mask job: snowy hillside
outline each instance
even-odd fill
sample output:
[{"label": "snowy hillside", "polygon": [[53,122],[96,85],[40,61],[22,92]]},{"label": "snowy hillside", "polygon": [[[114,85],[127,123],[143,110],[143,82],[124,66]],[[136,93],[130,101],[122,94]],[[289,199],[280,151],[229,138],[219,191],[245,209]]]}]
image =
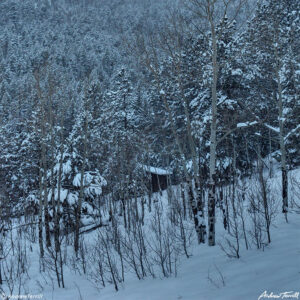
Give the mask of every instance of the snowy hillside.
[{"label": "snowy hillside", "polygon": [[[228,237],[234,245],[234,240],[222,227],[222,213],[218,210],[217,230],[219,234],[217,240],[218,246],[212,248],[205,245],[197,245],[195,238],[188,247],[189,258],[182,256],[178,259],[175,272],[164,278],[158,272],[156,278],[145,277],[139,281],[132,272],[132,268],[128,268],[125,272],[125,282],[119,282],[117,292],[112,283],[105,286],[95,283],[90,272],[97,262],[97,258],[86,259],[85,264],[87,269],[84,274],[82,255],[78,260],[72,256],[72,250],[71,246],[66,247],[62,256],[68,256],[68,263],[64,270],[65,288],[58,288],[53,269],[46,272],[40,272],[38,243],[30,244],[30,236],[14,231],[21,244],[21,249],[27,253],[25,266],[27,275],[23,279],[22,290],[32,295],[42,295],[43,299],[67,300],[82,299],[99,300],[97,299],[144,300],[184,299],[194,300],[198,299],[205,300],[226,299],[230,300],[247,299],[258,299],[264,292],[276,294],[288,292],[292,295],[298,295],[300,287],[300,208],[294,205],[299,203],[299,186],[293,185],[291,191],[291,197],[295,202],[288,218],[288,223],[278,209],[278,193],[280,186],[280,172],[276,171],[274,176],[270,182],[270,194],[276,198],[274,218],[270,229],[272,242],[263,244],[259,250],[251,239],[250,231],[251,221],[247,220],[248,251],[242,236],[242,228],[240,228],[240,258],[229,257],[221,248],[231,250],[226,245]],[[96,241],[99,232],[105,233],[106,228],[100,228],[95,231],[84,234],[84,251],[88,251]],[[153,197],[157,202],[153,205],[163,207],[165,217],[167,218],[169,208],[167,190],[161,195],[157,194]],[[155,212],[145,214],[145,229],[151,236],[151,219]],[[249,194],[256,182],[255,177],[245,181]],[[291,179],[299,181],[300,169],[290,173]],[[245,207],[249,207],[251,200],[247,197],[243,203]],[[19,283],[15,282],[13,286],[17,287]],[[172,187],[175,192],[177,187]]]},{"label": "snowy hillside", "polygon": [[71,273],[67,275],[66,289],[62,290],[47,287],[42,291],[44,299],[71,300],[89,299],[94,300],[174,300],[235,300],[244,299],[255,300],[265,291],[276,294],[284,292],[300,292],[300,251],[299,234],[300,220],[299,213],[292,213],[288,225],[282,217],[274,226],[273,233],[274,242],[263,250],[252,249],[247,252],[243,250],[240,259],[229,259],[218,247],[211,249],[206,246],[195,246],[191,259],[185,259],[180,263],[177,277],[161,279],[146,279],[138,281],[136,278],[128,279],[117,293],[112,286],[97,291],[91,283],[80,276]]},{"label": "snowy hillside", "polygon": [[[242,251],[240,259],[228,259],[218,247],[212,250],[206,246],[194,247],[193,256],[189,259],[184,259],[181,263],[178,271],[179,273],[176,278],[160,279],[149,279],[141,281],[132,280],[124,285],[124,288],[117,293],[108,289],[104,289],[96,299],[129,299],[162,300],[166,299],[213,300],[221,300],[258,299],[261,294],[265,291],[269,293],[279,294],[283,292],[300,292],[300,245],[299,241],[300,235],[299,231],[300,221],[299,213],[295,213],[291,215],[289,224],[286,224],[283,218],[274,226],[273,233],[274,242],[262,251],[254,249],[247,251]],[[87,299],[93,298],[87,293]]]}]

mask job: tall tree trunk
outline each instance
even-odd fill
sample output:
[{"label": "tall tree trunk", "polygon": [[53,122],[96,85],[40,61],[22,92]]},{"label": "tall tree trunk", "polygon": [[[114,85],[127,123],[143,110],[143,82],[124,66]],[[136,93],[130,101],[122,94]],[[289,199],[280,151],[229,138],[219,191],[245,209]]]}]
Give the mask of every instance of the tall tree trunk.
[{"label": "tall tree trunk", "polygon": [[63,145],[61,140],[61,144],[60,151],[61,151],[60,155],[59,168],[58,173],[57,192],[58,193],[57,200],[57,206],[55,211],[54,226],[54,231],[55,247],[55,251],[58,253],[60,250],[60,243],[59,239],[60,231],[59,225],[60,221],[60,206],[61,198],[60,200],[61,188],[62,175],[63,155]]},{"label": "tall tree trunk", "polygon": [[[60,250],[59,233],[59,224],[60,202],[60,191],[61,177],[63,158],[63,144],[61,139],[60,152],[59,168],[58,175],[58,182],[56,181],[54,171],[56,160],[55,154],[56,154],[55,140],[54,123],[54,116],[52,108],[52,105],[50,105],[50,114],[51,136],[51,160],[52,158],[51,167],[51,197],[52,201],[53,219],[54,239],[56,258]],[[57,183],[58,192],[57,201],[55,199],[55,189]],[[60,134],[62,139],[62,129]]]},{"label": "tall tree trunk", "polygon": [[38,227],[39,239],[40,257],[43,258],[44,256],[43,237],[43,197],[42,172],[42,161],[40,158],[39,177],[39,208]]},{"label": "tall tree trunk", "polygon": [[260,156],[258,160],[259,160],[259,165],[258,163],[259,171],[259,177],[261,188],[262,199],[263,201],[264,213],[266,224],[266,228],[268,240],[268,243],[271,243],[270,228],[270,223],[269,206],[267,194],[267,190],[266,181],[263,175],[263,162],[261,156]]},{"label": "tall tree trunk", "polygon": [[213,75],[213,79],[211,91],[212,95],[211,94],[212,99],[211,108],[212,114],[211,119],[210,148],[210,155],[209,172],[210,178],[208,204],[208,231],[209,229],[208,238],[208,242],[209,246],[215,246],[215,210],[216,188],[216,134],[217,112],[217,82],[218,74],[217,51],[217,41],[214,24],[210,14],[210,20],[212,39],[212,55]]},{"label": "tall tree trunk", "polygon": [[[45,141],[43,141],[42,144],[42,152],[43,172],[43,190],[44,202],[43,200],[44,208],[45,225],[46,241],[46,247],[50,247],[51,245],[50,228],[49,223],[49,219],[48,200],[47,178],[47,165],[46,148]],[[43,134],[43,135],[45,139],[45,134]]]},{"label": "tall tree trunk", "polygon": [[79,232],[81,219],[81,215],[82,205],[84,194],[84,175],[86,163],[87,151],[87,141],[88,121],[88,117],[86,113],[85,117],[84,124],[83,141],[83,154],[82,161],[83,159],[81,170],[80,185],[80,189],[78,203],[76,210],[75,229],[74,249],[77,257],[78,254],[79,246]]},{"label": "tall tree trunk", "polygon": [[181,183],[180,186],[181,194],[183,209],[183,215],[185,221],[186,219],[186,207],[185,192],[185,188],[184,183]]},{"label": "tall tree trunk", "polygon": [[282,183],[282,211],[285,215],[287,221],[288,203],[288,176],[286,158],[286,151],[284,139],[284,123],[283,110],[282,89],[279,71],[279,60],[278,58],[277,47],[275,52],[278,64],[276,70],[277,83],[278,93],[278,110],[279,132],[279,138],[281,157],[281,161]]},{"label": "tall tree trunk", "polygon": [[51,184],[51,198],[53,215],[54,227],[54,239],[56,245],[55,231],[55,227],[57,216],[57,209],[55,201],[55,180],[54,176],[55,158],[55,149],[53,131],[53,124],[51,124],[52,128],[51,129],[51,149],[52,155],[51,160],[52,158],[51,167],[51,180],[50,178]]}]

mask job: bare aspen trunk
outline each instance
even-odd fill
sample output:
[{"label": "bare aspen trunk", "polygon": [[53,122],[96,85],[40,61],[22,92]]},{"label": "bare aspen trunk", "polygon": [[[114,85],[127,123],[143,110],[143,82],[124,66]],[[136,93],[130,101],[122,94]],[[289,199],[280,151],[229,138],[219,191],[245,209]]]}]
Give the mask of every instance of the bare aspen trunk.
[{"label": "bare aspen trunk", "polygon": [[40,257],[43,258],[44,256],[43,237],[43,196],[42,177],[42,163],[40,159],[39,177],[39,214],[38,225],[39,239]]},{"label": "bare aspen trunk", "polygon": [[200,187],[200,183],[198,182],[198,178],[196,178],[195,181],[195,185],[197,197],[195,203],[196,206],[194,215],[195,221],[196,230],[198,233],[198,242],[201,243],[205,243],[206,227],[205,223],[204,222],[204,208],[202,196],[202,192]]},{"label": "bare aspen trunk", "polygon": [[[54,150],[53,133],[52,134],[51,139],[52,157],[51,175],[51,199],[53,212],[54,226],[54,241],[55,239],[55,225],[57,217],[57,210],[55,200],[55,186],[54,171],[55,157]],[[55,245],[56,245],[56,241],[55,240]]]},{"label": "bare aspen trunk", "polygon": [[78,255],[79,243],[79,231],[80,227],[81,215],[82,203],[84,195],[84,175],[86,162],[87,150],[87,141],[88,121],[88,117],[89,116],[85,115],[84,127],[83,138],[84,139],[83,143],[84,145],[83,154],[82,161],[83,159],[81,170],[80,185],[80,189],[78,203],[76,210],[75,229],[74,249],[76,254],[77,255]]},{"label": "bare aspen trunk", "polygon": [[[126,168],[124,168],[126,173],[126,176],[123,171],[124,177],[124,181],[125,187],[124,185],[125,197],[125,201],[127,201],[127,225],[129,230],[131,229],[132,215],[132,199],[130,199],[129,192],[129,168],[126,158],[124,158],[123,162],[125,162],[126,160]],[[127,140],[126,143],[125,150],[127,150]],[[124,215],[126,215],[126,211],[124,211]],[[127,151],[124,152],[127,153]],[[126,130],[126,127],[125,128]]]},{"label": "bare aspen trunk", "polygon": [[270,128],[268,132],[269,144],[269,177],[272,178],[273,176],[273,164],[272,157],[271,152],[272,154],[272,144],[271,135],[271,131]]},{"label": "bare aspen trunk", "polygon": [[[279,66],[277,66],[276,73],[277,80],[278,96],[278,111],[279,133],[279,139],[281,156],[281,160],[282,182],[282,211],[285,215],[285,216],[287,220],[288,204],[288,182],[286,156],[286,152],[284,138],[284,129],[283,108],[282,93],[282,89],[279,72]],[[276,56],[278,60],[277,50],[276,51]]]},{"label": "bare aspen trunk", "polygon": [[[43,141],[42,146],[42,152],[43,172],[43,190],[44,202],[43,200],[44,208],[45,227],[46,239],[46,247],[50,247],[51,245],[50,231],[49,220],[48,200],[47,178],[47,165],[46,150],[45,141]],[[44,128],[44,123],[43,126]],[[45,138],[45,133],[44,136]]]},{"label": "bare aspen trunk", "polygon": [[141,220],[143,226],[144,224],[145,209],[145,201],[146,201],[142,195],[141,200],[141,204],[142,208],[140,209],[142,209],[141,216]]},{"label": "bare aspen trunk", "polygon": [[182,182],[180,186],[181,192],[182,201],[183,209],[183,215],[185,221],[186,219],[186,205],[185,194],[185,190],[184,185]]},{"label": "bare aspen trunk", "polygon": [[[128,200],[127,209],[127,219],[128,229],[130,232],[131,226],[131,221],[132,223],[131,216],[132,207],[132,203],[131,199],[128,198],[128,194],[126,191],[126,196]],[[127,187],[126,188],[127,190]]]},{"label": "bare aspen trunk", "polygon": [[59,261],[60,273],[62,288],[65,288],[64,280],[63,269],[63,263],[62,254],[60,250],[59,252]]},{"label": "bare aspen trunk", "polygon": [[59,164],[58,176],[57,191],[58,191],[57,204],[54,222],[54,231],[55,247],[55,251],[58,253],[60,250],[60,245],[59,238],[60,232],[59,228],[60,216],[60,201],[61,187],[62,175],[63,155],[63,147],[61,143],[61,150],[60,148],[61,154]]},{"label": "bare aspen trunk", "polygon": [[138,222],[140,218],[139,217],[138,205],[137,194],[137,186],[135,185],[137,185],[135,182],[134,191],[134,202],[135,200],[134,205],[135,217],[135,221],[133,222],[137,223]]},{"label": "bare aspen trunk", "polygon": [[211,119],[210,149],[210,155],[209,172],[210,178],[208,202],[208,231],[209,229],[208,238],[208,242],[209,246],[215,246],[215,204],[216,194],[215,196],[216,188],[216,141],[216,134],[217,112],[217,82],[218,74],[217,51],[217,40],[214,26],[211,14],[210,16],[210,20],[212,39],[212,47],[213,53],[212,57],[213,73],[213,79],[211,91],[212,95],[211,94],[212,99],[211,108],[212,112]]},{"label": "bare aspen trunk", "polygon": [[268,243],[271,243],[270,228],[270,220],[269,207],[267,195],[267,189],[265,180],[263,174],[263,163],[261,158],[259,158],[259,177],[260,181],[263,204],[264,209],[264,213],[266,224],[266,228],[268,240]]},{"label": "bare aspen trunk", "polygon": [[[51,136],[51,160],[52,158],[51,167],[51,194],[52,202],[54,230],[54,240],[56,256],[58,255],[56,254],[60,251],[59,232],[59,224],[60,202],[60,195],[61,175],[62,171],[63,155],[63,145],[61,140],[60,150],[61,154],[59,164],[57,192],[58,191],[57,203],[55,200],[55,190],[56,182],[54,173],[54,169],[56,160],[55,153],[54,128],[54,120],[52,107],[50,105],[50,114]],[[62,134],[61,132],[61,136],[62,138]]]},{"label": "bare aspen trunk", "polygon": [[127,228],[127,224],[126,209],[126,204],[125,197],[125,193],[123,193],[122,200],[121,199],[122,207],[122,213],[124,221],[124,227]]},{"label": "bare aspen trunk", "polygon": [[219,199],[221,208],[223,215],[223,225],[225,230],[227,229],[227,225],[228,221],[226,211],[224,204],[224,188],[222,185],[220,188],[219,195]]}]

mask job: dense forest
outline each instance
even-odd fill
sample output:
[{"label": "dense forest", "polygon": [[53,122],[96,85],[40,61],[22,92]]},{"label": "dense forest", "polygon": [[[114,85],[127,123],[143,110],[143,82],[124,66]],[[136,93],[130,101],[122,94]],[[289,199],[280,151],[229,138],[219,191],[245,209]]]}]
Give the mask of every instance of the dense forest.
[{"label": "dense forest", "polygon": [[[270,229],[275,209],[269,185],[274,175],[276,166],[280,166],[281,186],[279,195],[280,213],[288,223],[290,207],[299,207],[300,203],[290,196],[291,187],[299,189],[299,180],[291,178],[290,172],[300,166],[300,2],[296,0],[267,0],[258,2],[242,0],[170,0],[166,1],[136,0],[111,1],[105,0],[5,0],[0,3],[0,199],[0,254],[0,288],[6,293],[24,289],[24,245],[8,247],[13,238],[7,233],[22,227],[19,238],[38,244],[40,272],[52,273],[59,287],[64,287],[64,269],[68,265],[102,287],[111,282],[117,290],[126,277],[126,270],[131,270],[138,278],[174,275],[179,256],[190,256],[189,246],[193,241],[215,247],[218,236],[215,223],[220,221],[228,236],[227,243],[220,246],[228,256],[239,258],[240,243],[262,248],[272,241]],[[7,260],[13,250],[22,268],[11,269]],[[97,232],[96,245],[86,245],[84,232]],[[168,205],[159,206],[159,196],[167,189]],[[246,181],[257,177],[256,191],[247,189]],[[94,266],[87,256],[92,255],[98,265]]]}]

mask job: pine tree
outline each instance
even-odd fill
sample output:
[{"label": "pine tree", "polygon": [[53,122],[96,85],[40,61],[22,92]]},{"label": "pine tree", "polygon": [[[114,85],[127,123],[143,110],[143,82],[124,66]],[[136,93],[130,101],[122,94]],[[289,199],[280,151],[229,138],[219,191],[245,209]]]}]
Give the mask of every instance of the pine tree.
[{"label": "pine tree", "polygon": [[[250,95],[252,102],[255,97],[260,100],[257,104],[258,112],[255,112],[259,119],[264,120],[264,125],[273,132],[273,135],[279,144],[282,175],[282,210],[285,215],[288,210],[288,179],[286,138],[287,134],[288,119],[287,114],[293,115],[297,112],[296,90],[291,86],[294,86],[290,80],[286,80],[289,73],[292,78],[296,78],[293,70],[298,68],[297,57],[299,56],[295,50],[296,35],[299,35],[299,4],[295,1],[268,1],[263,5],[259,5],[255,17],[249,25],[247,49],[248,59],[252,60],[256,66],[255,71],[250,75],[257,84],[255,87],[257,90],[252,91]],[[296,104],[294,113],[291,109],[291,102]],[[268,124],[266,124],[264,114],[268,115]],[[293,121],[296,125],[300,122],[294,119]]]}]

